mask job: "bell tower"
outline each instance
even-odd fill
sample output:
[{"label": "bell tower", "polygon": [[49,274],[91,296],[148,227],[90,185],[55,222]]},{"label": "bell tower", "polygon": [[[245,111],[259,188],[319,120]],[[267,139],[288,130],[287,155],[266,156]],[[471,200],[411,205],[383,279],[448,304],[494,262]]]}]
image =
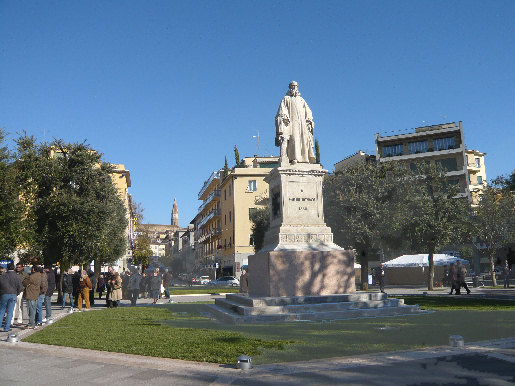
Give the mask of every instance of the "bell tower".
[{"label": "bell tower", "polygon": [[179,225],[179,214],[178,212],[176,198],[174,198],[172,214],[171,219],[171,225],[173,225],[178,227]]}]

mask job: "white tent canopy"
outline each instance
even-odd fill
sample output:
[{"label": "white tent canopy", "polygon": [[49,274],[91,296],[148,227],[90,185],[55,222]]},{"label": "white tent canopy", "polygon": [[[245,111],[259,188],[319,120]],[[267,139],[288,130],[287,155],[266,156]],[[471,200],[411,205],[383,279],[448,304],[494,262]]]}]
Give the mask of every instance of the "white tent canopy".
[{"label": "white tent canopy", "polygon": [[[399,267],[428,267],[428,254],[418,254],[414,255],[403,255],[399,257],[389,261],[385,262],[384,265],[386,268]],[[452,263],[457,264],[458,261],[460,261],[465,265],[469,264],[467,260],[461,259],[451,255],[443,254],[434,254],[433,256],[434,266],[440,266],[449,265]]]}]

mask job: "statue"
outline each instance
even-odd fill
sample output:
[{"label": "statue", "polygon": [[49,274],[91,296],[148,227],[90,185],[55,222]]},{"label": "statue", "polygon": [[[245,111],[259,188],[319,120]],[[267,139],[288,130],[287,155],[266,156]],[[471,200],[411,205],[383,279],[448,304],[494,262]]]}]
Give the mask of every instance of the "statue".
[{"label": "statue", "polygon": [[283,98],[278,109],[275,121],[276,125],[276,146],[280,146],[281,166],[288,166],[289,164],[304,163],[315,163],[315,156],[313,151],[314,141],[314,124],[311,110],[310,109],[298,90],[298,82],[292,81],[289,85],[289,89],[287,93]]}]

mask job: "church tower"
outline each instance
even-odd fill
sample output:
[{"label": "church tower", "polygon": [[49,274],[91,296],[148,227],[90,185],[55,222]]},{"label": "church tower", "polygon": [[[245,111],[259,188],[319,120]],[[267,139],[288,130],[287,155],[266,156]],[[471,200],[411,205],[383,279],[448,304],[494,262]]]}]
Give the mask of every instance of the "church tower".
[{"label": "church tower", "polygon": [[174,198],[173,208],[172,212],[171,221],[171,225],[179,227],[179,214],[178,212],[176,198]]}]

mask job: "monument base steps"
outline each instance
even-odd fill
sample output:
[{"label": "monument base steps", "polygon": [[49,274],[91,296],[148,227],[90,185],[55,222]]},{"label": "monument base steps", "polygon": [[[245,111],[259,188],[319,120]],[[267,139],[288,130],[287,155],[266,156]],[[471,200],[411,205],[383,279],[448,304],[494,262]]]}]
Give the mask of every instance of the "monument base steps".
[{"label": "monument base steps", "polygon": [[242,294],[227,294],[226,298],[216,299],[215,304],[207,306],[210,312],[218,321],[231,324],[285,322],[302,321],[338,320],[368,317],[391,316],[418,313],[422,312],[417,305],[405,305],[402,299],[389,299],[386,294],[378,293],[370,293],[358,294],[351,294],[316,296],[270,297],[252,297]]}]

